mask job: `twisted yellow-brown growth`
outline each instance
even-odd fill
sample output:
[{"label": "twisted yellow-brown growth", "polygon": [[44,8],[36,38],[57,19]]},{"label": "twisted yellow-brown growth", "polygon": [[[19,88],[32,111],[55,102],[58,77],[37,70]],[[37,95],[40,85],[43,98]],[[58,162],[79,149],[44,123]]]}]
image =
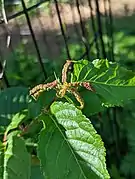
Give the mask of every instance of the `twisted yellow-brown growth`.
[{"label": "twisted yellow-brown growth", "polygon": [[65,82],[64,84],[59,86],[58,88],[57,95],[56,93],[57,97],[62,98],[63,98],[66,92],[69,88],[70,87],[69,83]]},{"label": "twisted yellow-brown growth", "polygon": [[78,106],[79,109],[83,109],[84,107],[84,101],[80,95],[75,88],[72,88],[68,91],[71,93],[75,96],[76,100],[80,103],[80,106]]},{"label": "twisted yellow-brown growth", "polygon": [[67,72],[69,67],[72,62],[71,60],[67,60],[65,64],[64,65],[63,69],[62,70],[62,83],[64,84],[67,80]]},{"label": "twisted yellow-brown growth", "polygon": [[57,83],[58,83],[56,79],[55,81],[45,84],[41,84],[36,86],[30,90],[30,95],[34,97],[35,98],[37,98],[40,94],[42,92],[46,90],[52,89],[52,88],[56,87]]},{"label": "twisted yellow-brown growth", "polygon": [[56,89],[57,93],[56,91],[56,96],[60,98],[63,98],[64,97],[66,92],[68,92],[74,95],[76,99],[80,104],[81,105],[77,108],[83,109],[84,107],[84,102],[82,98],[78,92],[77,90],[79,86],[82,86],[91,91],[95,91],[92,87],[90,83],[88,82],[76,82],[68,83],[67,80],[67,73],[69,66],[72,62],[71,60],[67,60],[62,70],[62,83],[60,83],[56,80],[52,82],[45,84],[41,84],[36,86],[32,89],[30,91],[30,95],[34,97],[36,99],[40,94],[42,92],[46,90],[53,89],[53,88]]}]

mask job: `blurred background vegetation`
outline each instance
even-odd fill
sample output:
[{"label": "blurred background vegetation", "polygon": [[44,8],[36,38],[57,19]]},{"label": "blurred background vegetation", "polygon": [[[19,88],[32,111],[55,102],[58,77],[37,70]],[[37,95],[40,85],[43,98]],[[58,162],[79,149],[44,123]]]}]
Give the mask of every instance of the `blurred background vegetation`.
[{"label": "blurred background vegetation", "polygon": [[[104,140],[107,153],[107,165],[112,178],[115,179],[135,179],[135,100],[122,107],[104,111],[101,115],[102,131],[100,129],[100,123],[97,115],[92,117],[92,121]],[[45,81],[44,75],[41,69],[41,65],[40,65],[34,43],[26,20],[25,13],[8,21],[7,26],[3,23],[0,24],[0,60],[2,64],[6,63],[6,67],[5,72],[10,86],[24,86],[31,87]],[[135,71],[135,10],[135,5],[134,1],[119,1],[112,0],[111,4],[113,21],[111,25],[107,19],[109,16],[105,16],[104,1],[99,1],[100,5],[100,14],[104,45],[105,45],[106,57],[111,61],[112,59],[129,69]],[[49,79],[54,77],[54,71],[58,74],[60,73],[61,67],[64,62],[68,57],[62,32],[59,24],[58,17],[55,7],[56,1],[40,2],[36,0],[28,0],[25,1],[27,9],[29,8],[37,3],[42,3],[36,8],[31,9],[28,13],[41,57],[43,66]],[[79,17],[77,13],[76,1],[72,0],[63,0],[58,1],[60,12],[62,19],[62,27],[66,35],[66,39],[71,58],[74,59],[78,59],[82,56],[86,49],[86,48],[81,36],[80,21]],[[99,31],[97,23],[96,11],[93,7],[93,21],[90,16],[90,10],[87,1],[79,1],[82,18],[87,42],[89,45],[93,40],[95,36],[92,27],[92,21],[95,25],[95,32]],[[13,14],[23,10],[21,0],[5,0],[5,8],[7,17],[12,16]],[[92,60],[97,58],[97,51],[95,43],[91,47],[88,54],[85,58]],[[10,46],[6,48],[7,34],[7,27],[9,30],[11,38]],[[97,37],[97,42],[99,45],[99,57],[103,59],[103,55],[101,51],[102,47]],[[107,45],[113,40],[113,59],[112,56],[112,46]],[[1,18],[0,22],[2,22],[3,15],[1,9]],[[113,36],[107,34],[112,30]],[[113,112],[115,109],[115,117]]]}]

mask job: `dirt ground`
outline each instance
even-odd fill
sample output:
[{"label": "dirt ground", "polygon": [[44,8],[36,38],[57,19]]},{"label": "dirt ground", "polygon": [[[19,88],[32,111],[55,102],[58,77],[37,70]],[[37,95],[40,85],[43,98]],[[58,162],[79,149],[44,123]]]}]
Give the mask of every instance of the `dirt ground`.
[{"label": "dirt ground", "polygon": [[[42,58],[46,57],[51,59],[59,56],[61,52],[62,47],[64,46],[64,40],[61,31],[55,6],[50,4],[50,11],[51,12],[47,13],[38,9],[38,15],[35,17],[31,17],[31,24],[38,44]],[[8,28],[10,32],[11,40],[10,46],[7,48],[6,44],[7,42],[7,29],[4,24],[0,24],[0,52],[1,60],[7,58],[13,51],[23,40],[27,41],[26,46],[27,44],[27,53],[36,53],[35,49],[29,28],[25,20],[22,21],[20,17],[15,19],[8,22]],[[81,32],[80,27],[80,19],[78,11],[75,5],[72,6],[68,4],[60,4],[59,6],[60,14],[62,18],[62,23],[65,31],[66,28],[66,34],[69,43],[72,41],[76,40],[80,41]],[[135,0],[111,0],[111,6],[113,17],[128,17],[132,16],[135,12]],[[84,25],[86,25],[90,18],[90,9],[88,4],[81,4],[80,7],[81,16],[83,20]],[[105,10],[104,4],[104,0],[99,0],[100,11],[103,17],[104,16]],[[92,13],[96,16],[96,12],[94,0],[92,2],[93,9]],[[108,0],[106,0],[105,6],[107,10],[109,9]],[[89,28],[91,32],[91,27],[89,27]],[[77,34],[79,36],[76,38]]]}]

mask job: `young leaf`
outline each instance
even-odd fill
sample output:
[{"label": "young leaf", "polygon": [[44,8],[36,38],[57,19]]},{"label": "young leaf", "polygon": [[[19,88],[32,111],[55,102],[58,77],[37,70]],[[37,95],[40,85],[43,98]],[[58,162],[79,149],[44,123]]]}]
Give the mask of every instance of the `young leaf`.
[{"label": "young leaf", "polygon": [[26,149],[24,141],[20,137],[16,136],[16,132],[12,132],[8,137],[8,139],[6,149],[0,156],[0,158],[3,154],[3,159],[1,163],[0,161],[0,179],[30,179],[30,167],[31,169],[30,157]]},{"label": "young leaf", "polygon": [[88,82],[90,82],[94,89],[95,89],[96,93],[100,98],[103,104],[107,106],[118,106],[123,105],[123,101],[126,101],[130,99],[135,99],[135,73],[124,68],[117,65],[119,64],[116,63],[108,62],[108,60],[103,60],[105,59],[99,60],[98,59],[91,62],[86,61],[88,60],[84,60],[78,61],[74,63],[74,72],[73,70],[71,81]]},{"label": "young leaf", "polygon": [[8,126],[5,133],[7,135],[10,130],[17,128],[20,123],[25,120],[27,115],[28,115],[28,110],[24,110],[24,111],[18,113],[14,115],[11,122]]},{"label": "young leaf", "polygon": [[[58,123],[62,125],[64,127],[65,131],[66,139],[63,140],[67,140],[71,147],[72,145],[72,150],[70,147],[71,152],[75,154],[73,155],[76,156],[76,160],[79,165],[85,176],[84,178],[92,178],[92,176],[88,175],[93,171],[96,175],[97,176],[93,178],[103,178],[105,179],[110,178],[108,173],[106,169],[105,158],[105,149],[102,142],[101,137],[97,134],[90,121],[84,116],[80,110],[79,110],[73,105],[67,103],[57,102],[56,102],[52,104],[51,109],[52,115],[53,113],[56,118]],[[61,145],[60,145],[58,149],[63,149]],[[63,152],[58,150],[57,153],[58,151],[60,156],[60,152]]]}]

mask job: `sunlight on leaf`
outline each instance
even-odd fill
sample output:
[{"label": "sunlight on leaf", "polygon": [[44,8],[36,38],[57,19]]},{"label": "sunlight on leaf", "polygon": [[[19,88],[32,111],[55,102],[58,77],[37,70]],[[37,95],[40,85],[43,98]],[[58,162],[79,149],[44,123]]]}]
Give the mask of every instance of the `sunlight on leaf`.
[{"label": "sunlight on leaf", "polygon": [[[44,170],[44,175],[52,179],[58,177],[62,179],[71,178],[75,179],[82,178],[91,178],[95,179],[101,178],[106,179],[110,178],[108,173],[106,169],[105,158],[105,149],[102,141],[100,137],[96,132],[91,123],[82,113],[82,112],[73,105],[66,103],[58,102],[54,102],[51,107],[51,111],[57,119],[47,116],[42,116],[42,120],[44,121],[46,128],[41,132],[38,149],[42,167],[43,172]],[[59,126],[60,123],[64,127],[65,131]],[[51,172],[51,168],[53,168],[53,172]]]},{"label": "sunlight on leaf", "polygon": [[5,134],[8,134],[9,131],[13,129],[17,128],[20,123],[25,120],[28,114],[28,110],[25,110],[21,112],[14,115],[12,119],[10,124],[8,126],[6,130]]},{"label": "sunlight on leaf", "polygon": [[85,60],[78,61],[74,63],[74,70],[72,74],[71,81],[88,82],[90,82],[93,87],[96,91],[96,93],[100,98],[102,105],[104,105],[108,107],[111,106],[122,106],[124,102],[131,99],[135,99],[135,73],[131,71],[124,69],[126,68],[121,67],[116,63],[109,62],[108,60],[100,59],[102,60],[97,59],[92,62]]}]

